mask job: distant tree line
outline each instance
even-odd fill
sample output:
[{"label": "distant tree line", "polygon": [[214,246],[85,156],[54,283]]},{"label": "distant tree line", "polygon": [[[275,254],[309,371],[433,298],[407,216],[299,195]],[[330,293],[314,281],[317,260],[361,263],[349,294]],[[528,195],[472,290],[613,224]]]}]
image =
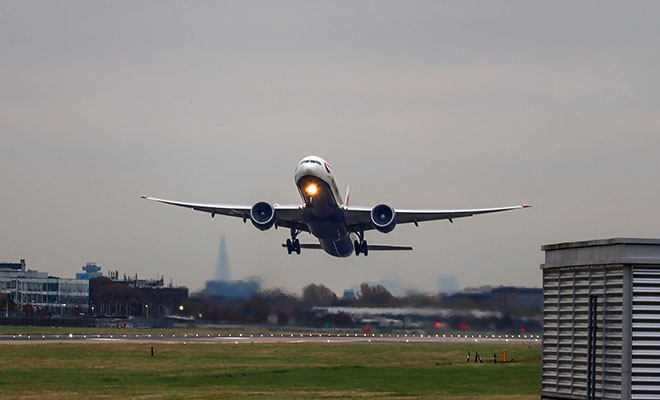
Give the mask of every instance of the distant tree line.
[{"label": "distant tree line", "polygon": [[[503,294],[494,293],[498,288],[489,293],[467,294],[460,293],[449,295],[409,292],[401,296],[395,296],[383,285],[362,283],[359,291],[354,298],[340,298],[330,289],[322,284],[309,284],[303,288],[300,297],[278,289],[262,290],[248,298],[226,298],[201,293],[190,297],[185,308],[185,314],[210,322],[245,324],[262,324],[266,323],[284,325],[290,324],[312,326],[341,327],[352,326],[358,323],[351,316],[343,312],[327,313],[315,312],[315,308],[338,307],[400,308],[438,308],[456,310],[481,310],[499,312],[502,317],[480,322],[492,328],[506,328],[514,325],[514,320],[528,317],[541,316],[541,289],[533,289],[531,294],[525,294],[526,289],[516,288],[504,288]],[[516,293],[523,293],[527,296],[532,296],[531,308],[521,309],[516,298]],[[458,317],[451,317],[447,322],[457,327],[463,323]]]}]

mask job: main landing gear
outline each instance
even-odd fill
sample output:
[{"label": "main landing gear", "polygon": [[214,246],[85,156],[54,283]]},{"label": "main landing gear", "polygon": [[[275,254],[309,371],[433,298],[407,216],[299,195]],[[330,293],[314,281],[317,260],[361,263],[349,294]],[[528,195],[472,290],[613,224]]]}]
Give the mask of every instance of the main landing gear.
[{"label": "main landing gear", "polygon": [[296,252],[296,254],[300,254],[301,252],[300,243],[298,239],[287,239],[286,242],[286,246],[288,254],[293,254],[291,253]]},{"label": "main landing gear", "polygon": [[356,256],[360,256],[360,253],[365,254],[363,255],[368,256],[368,245],[366,240],[364,240],[364,233],[362,232],[356,232],[358,235],[360,240],[355,240],[354,243],[354,247]]},{"label": "main landing gear", "polygon": [[297,239],[297,235],[301,233],[303,231],[301,230],[297,230],[293,228],[291,228],[291,239],[287,239],[286,242],[286,246],[288,254],[292,254],[294,252],[299,255],[301,253],[301,249],[299,240]]}]

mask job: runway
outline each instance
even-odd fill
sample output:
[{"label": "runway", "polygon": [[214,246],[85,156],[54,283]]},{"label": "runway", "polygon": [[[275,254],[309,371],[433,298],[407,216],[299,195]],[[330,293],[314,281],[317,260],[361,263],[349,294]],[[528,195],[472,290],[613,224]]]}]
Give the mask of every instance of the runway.
[{"label": "runway", "polygon": [[230,344],[252,344],[261,343],[274,344],[279,343],[283,344],[304,343],[365,344],[373,343],[382,344],[412,344],[475,343],[504,345],[511,344],[539,344],[541,335],[441,335],[389,334],[330,334],[326,333],[280,334],[267,333],[263,334],[220,334],[216,336],[209,334],[171,334],[119,333],[113,334],[15,335],[0,335],[0,345],[15,345],[61,343],[79,343],[100,344],[123,343],[163,343],[170,344],[183,343]]}]

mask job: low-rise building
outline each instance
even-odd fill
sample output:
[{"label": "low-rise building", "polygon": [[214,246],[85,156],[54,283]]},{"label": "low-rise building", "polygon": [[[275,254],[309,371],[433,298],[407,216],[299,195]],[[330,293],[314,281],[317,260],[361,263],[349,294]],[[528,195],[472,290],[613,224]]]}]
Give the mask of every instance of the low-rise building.
[{"label": "low-rise building", "polygon": [[152,280],[124,276],[123,280],[118,279],[118,273],[110,273],[111,278],[105,277],[96,278],[89,280],[89,295],[91,311],[94,315],[115,316],[137,316],[158,318],[174,314],[179,311],[188,298],[188,289],[184,287],[168,287],[164,286],[163,278]]},{"label": "low-rise building", "polygon": [[89,281],[84,279],[63,278],[48,276],[48,273],[26,269],[25,259],[18,263],[0,263],[0,292],[5,293],[11,301],[15,303],[18,309],[23,311],[30,309],[34,310],[39,309],[43,313],[53,316],[73,316],[88,312],[89,296]]}]

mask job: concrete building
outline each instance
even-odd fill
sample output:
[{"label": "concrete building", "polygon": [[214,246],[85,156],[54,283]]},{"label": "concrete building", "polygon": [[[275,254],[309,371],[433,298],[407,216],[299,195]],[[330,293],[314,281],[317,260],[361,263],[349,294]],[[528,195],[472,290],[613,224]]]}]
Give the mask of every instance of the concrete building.
[{"label": "concrete building", "polygon": [[543,276],[543,321],[542,378],[541,393],[542,399],[660,399],[660,239],[615,238],[611,239],[544,245],[545,263],[541,265]]},{"label": "concrete building", "polygon": [[88,312],[89,294],[89,281],[82,279],[71,279],[51,277],[45,272],[40,272],[26,269],[25,259],[18,263],[0,263],[0,292],[7,294],[10,300],[16,304],[19,310],[25,310],[28,305],[33,309],[38,308],[52,316],[73,316]]}]

